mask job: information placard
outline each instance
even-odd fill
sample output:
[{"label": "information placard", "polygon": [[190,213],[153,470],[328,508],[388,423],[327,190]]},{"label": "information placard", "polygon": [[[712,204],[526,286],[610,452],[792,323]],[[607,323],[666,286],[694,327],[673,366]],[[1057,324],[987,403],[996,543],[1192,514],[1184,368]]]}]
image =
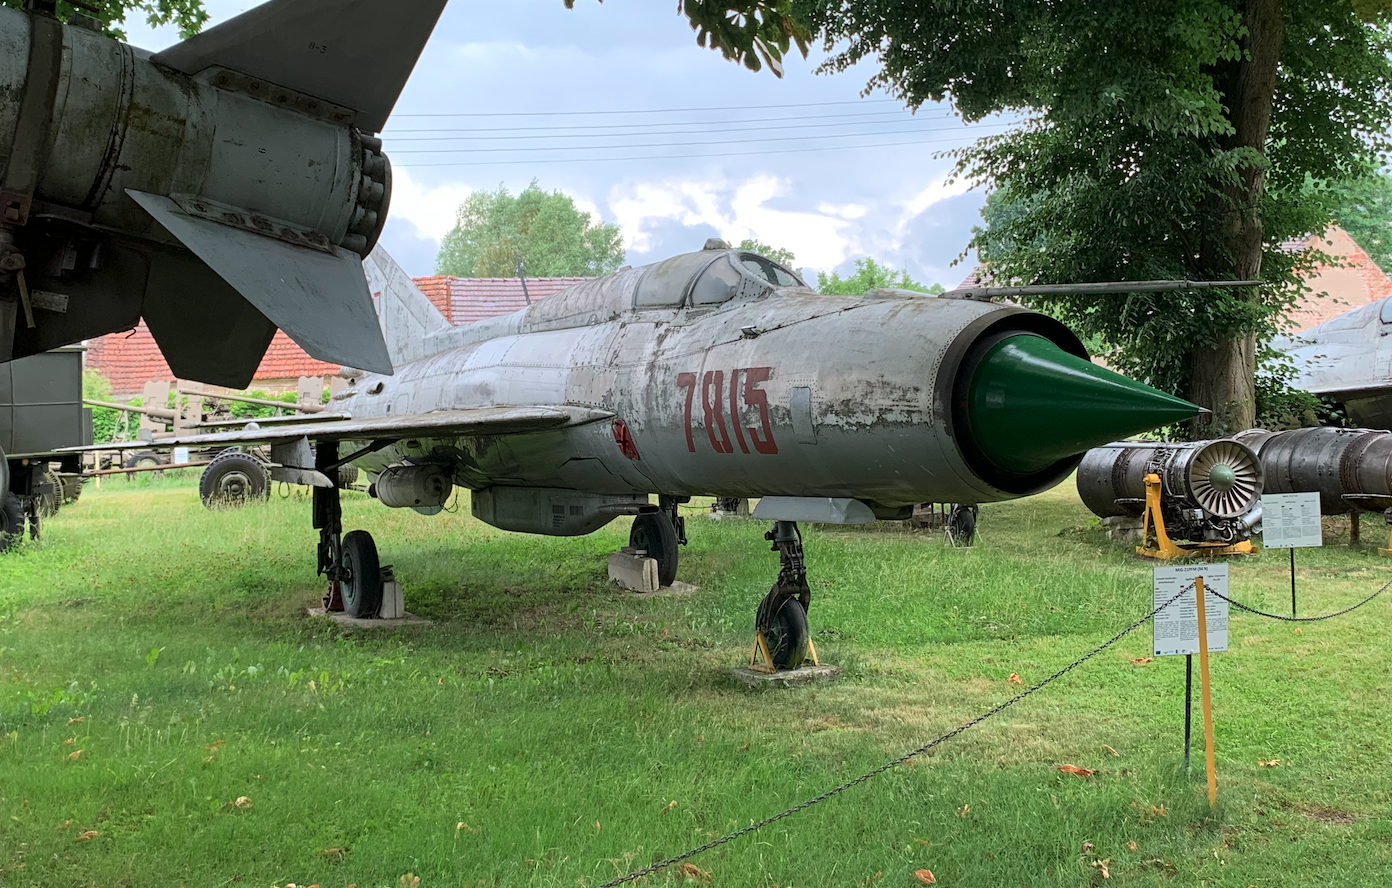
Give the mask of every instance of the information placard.
[{"label": "information placard", "polygon": [[1262,514],[1263,543],[1266,548],[1285,548],[1318,547],[1322,545],[1322,534],[1320,504],[1320,494],[1311,492],[1267,494],[1261,496]]},{"label": "information placard", "polygon": [[1220,563],[1163,567],[1154,567],[1153,606],[1160,607],[1187,587],[1187,592],[1177,601],[1157,613],[1153,621],[1154,656],[1189,655],[1198,653],[1197,599],[1193,586],[1196,577],[1202,576],[1206,591],[1205,600],[1208,649],[1210,653],[1226,651],[1228,647],[1228,602],[1212,593],[1228,594],[1228,566]]}]

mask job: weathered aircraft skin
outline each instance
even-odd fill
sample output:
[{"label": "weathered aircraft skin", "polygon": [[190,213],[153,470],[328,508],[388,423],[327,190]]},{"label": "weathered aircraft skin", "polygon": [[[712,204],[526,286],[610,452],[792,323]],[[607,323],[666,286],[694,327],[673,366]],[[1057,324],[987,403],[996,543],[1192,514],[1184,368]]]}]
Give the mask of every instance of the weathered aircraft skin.
[{"label": "weathered aircraft skin", "polygon": [[1309,330],[1274,340],[1273,347],[1287,355],[1295,365],[1296,375],[1292,382],[1295,387],[1333,399],[1344,407],[1349,418],[1357,425],[1373,429],[1392,430],[1392,297],[1353,309]]},{"label": "weathered aircraft skin", "polygon": [[147,322],[176,376],[237,387],[249,382],[277,326],[317,358],[385,372],[391,369],[359,264],[379,236],[390,203],[391,169],[377,137],[446,0],[274,0],[154,55],[102,35],[96,20],[77,14],[66,25],[44,12],[0,8],[0,362]]}]

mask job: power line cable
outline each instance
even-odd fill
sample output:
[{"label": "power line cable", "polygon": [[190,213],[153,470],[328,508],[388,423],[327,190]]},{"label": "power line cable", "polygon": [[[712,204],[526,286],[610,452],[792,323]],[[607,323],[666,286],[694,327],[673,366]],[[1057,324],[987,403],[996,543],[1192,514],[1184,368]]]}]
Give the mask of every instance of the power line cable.
[{"label": "power line cable", "polygon": [[[839,123],[796,125],[781,125],[661,130],[651,130],[635,133],[619,133],[613,132],[510,135],[476,135],[398,136],[384,133],[383,139],[391,143],[439,141],[496,141],[500,140],[519,141],[575,138],[580,139],[611,138],[626,136],[644,137],[649,136],[721,134],[745,132],[780,131],[812,131],[843,127],[862,126],[862,121],[848,121]],[[898,121],[888,120],[875,121],[873,125],[882,126],[895,126],[925,122],[920,120],[907,119]],[[444,132],[469,133],[468,129]],[[944,131],[955,127],[942,127]]]},{"label": "power line cable", "polygon": [[727,106],[657,109],[621,109],[578,111],[487,112],[451,113],[421,113],[411,114],[403,113],[392,115],[398,118],[449,118],[504,117],[574,116],[609,114],[624,115],[709,112],[714,111],[762,110],[773,109],[900,103],[895,99],[862,99],[858,100],[803,103],[786,103],[762,105]]},{"label": "power line cable", "polygon": [[[579,146],[503,147],[473,148],[404,149],[391,152],[393,156],[405,154],[455,154],[578,151],[671,147],[696,147],[767,142],[788,142],[787,137],[763,137],[765,138],[655,143],[637,143]],[[889,131],[810,135],[793,140],[802,141],[854,138],[906,134],[902,131]],[[947,128],[925,128],[917,132],[944,132],[957,127]],[[995,124],[977,128],[997,129],[1010,124]]]},{"label": "power line cable", "polygon": [[[504,132],[574,130],[638,129],[671,126],[696,125],[700,121],[663,121],[661,122],[609,124],[568,124],[549,126],[485,127],[406,129],[388,129],[382,136],[391,136],[400,133],[461,132]],[[723,124],[762,123],[792,121],[818,121],[840,119],[858,119],[900,117],[904,112],[886,111],[863,114],[799,115],[776,117],[763,117],[740,120],[722,119],[716,122]],[[922,114],[912,115],[912,119],[952,119],[956,114]]]},{"label": "power line cable", "polygon": [[928,144],[961,143],[961,138],[900,141],[859,145],[845,145],[765,150],[744,152],[726,152],[688,155],[653,155],[618,157],[560,158],[538,158],[522,160],[474,161],[462,161],[437,163],[393,164],[394,169],[415,169],[433,167],[451,167],[565,163],[621,162],[649,160],[670,160],[741,157],[745,156],[778,155]]}]

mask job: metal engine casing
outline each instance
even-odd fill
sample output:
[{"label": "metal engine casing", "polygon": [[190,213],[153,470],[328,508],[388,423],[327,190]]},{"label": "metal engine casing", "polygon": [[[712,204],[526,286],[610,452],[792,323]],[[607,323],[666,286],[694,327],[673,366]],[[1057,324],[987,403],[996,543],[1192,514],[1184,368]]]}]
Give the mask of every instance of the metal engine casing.
[{"label": "metal engine casing", "polygon": [[1276,432],[1260,429],[1247,430],[1234,436],[1259,454],[1266,478],[1266,491],[1272,493],[1319,492],[1323,515],[1342,514],[1354,511],[1380,512],[1392,507],[1392,432],[1380,430],[1315,427]]},{"label": "metal engine casing", "polygon": [[383,505],[394,508],[433,509],[443,507],[453,491],[453,481],[444,469],[436,465],[393,466],[379,474],[373,485],[372,490]]},{"label": "metal engine casing", "polygon": [[[1170,538],[1230,544],[1250,538],[1260,525],[1263,473],[1256,451],[1233,438],[1180,443],[1154,442],[1118,442],[1087,451],[1077,471],[1077,490],[1085,505],[1098,517],[1141,517],[1146,509],[1145,477],[1151,474],[1159,475],[1161,483],[1161,509]],[[1204,489],[1203,466],[1225,458],[1246,466],[1249,477],[1234,487],[1232,495],[1223,499]]]}]

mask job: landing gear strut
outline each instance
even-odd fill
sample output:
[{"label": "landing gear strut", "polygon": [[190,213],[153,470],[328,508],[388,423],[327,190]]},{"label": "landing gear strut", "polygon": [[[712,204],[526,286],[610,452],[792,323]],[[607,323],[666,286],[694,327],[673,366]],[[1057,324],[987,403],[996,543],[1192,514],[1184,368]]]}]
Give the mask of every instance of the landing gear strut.
[{"label": "landing gear strut", "polygon": [[[324,607],[331,612],[341,611],[357,617],[375,617],[380,607],[383,588],[379,558],[374,541],[369,533],[359,530],[343,535],[340,489],[336,486],[331,488],[313,487],[313,526],[321,532],[318,547],[318,573],[328,579],[329,589],[324,598]],[[337,443],[320,441],[315,450],[316,469],[330,478],[338,478],[339,460]]]},{"label": "landing gear strut", "polygon": [[808,627],[807,615],[812,593],[808,584],[801,537],[796,522],[776,521],[772,530],[765,534],[765,538],[773,543],[772,550],[779,553],[781,568],[776,582],[759,605],[756,617],[756,637],[750,664],[752,669],[765,672],[799,668],[809,661],[814,665],[819,665]]}]

